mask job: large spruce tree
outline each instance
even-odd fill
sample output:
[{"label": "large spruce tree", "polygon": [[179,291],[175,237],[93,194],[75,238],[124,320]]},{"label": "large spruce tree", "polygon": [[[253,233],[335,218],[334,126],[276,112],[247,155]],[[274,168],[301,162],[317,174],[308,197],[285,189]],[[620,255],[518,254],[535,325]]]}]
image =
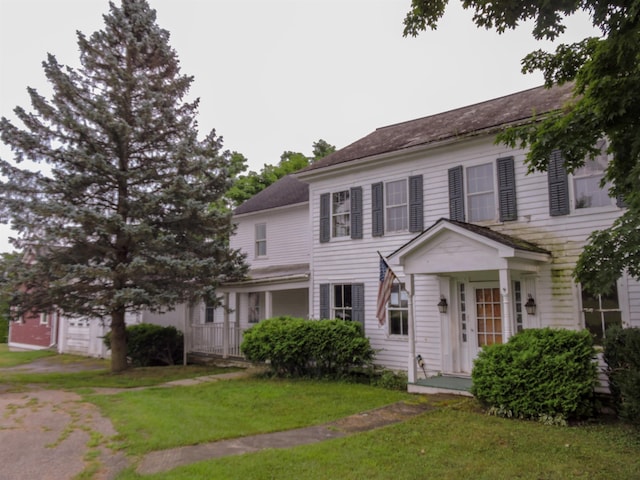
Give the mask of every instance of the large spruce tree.
[{"label": "large spruce tree", "polygon": [[[126,369],[125,312],[145,309],[158,310],[203,296],[213,301],[218,283],[239,278],[246,272],[243,255],[229,248],[228,238],[233,229],[228,211],[217,207],[230,185],[230,153],[222,151],[221,139],[213,131],[199,141],[196,120],[198,102],[185,99],[193,78],[181,74],[176,53],[169,45],[169,33],[156,24],[156,14],[145,0],[122,0],[120,7],[112,3],[103,28],[89,37],[77,32],[81,66],[76,69],[60,65],[52,54],[43,63],[44,72],[54,91],[49,100],[30,88],[32,112],[16,106],[15,113],[23,125],[19,127],[3,117],[0,122],[0,139],[12,148],[14,161],[0,160],[0,169],[4,179],[0,184],[0,214],[19,234],[14,246],[34,251],[34,261],[17,267],[10,277],[16,297],[17,312],[56,307],[68,314],[111,320],[112,372]],[[42,172],[16,166],[24,160],[47,164]]]}]

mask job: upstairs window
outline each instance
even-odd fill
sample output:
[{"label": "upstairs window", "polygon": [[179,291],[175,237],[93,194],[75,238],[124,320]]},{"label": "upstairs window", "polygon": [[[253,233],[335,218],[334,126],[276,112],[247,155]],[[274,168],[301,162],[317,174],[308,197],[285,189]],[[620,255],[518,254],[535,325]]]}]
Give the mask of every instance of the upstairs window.
[{"label": "upstairs window", "polygon": [[476,222],[499,220],[501,222],[518,220],[517,207],[514,157],[510,156],[496,159],[496,176],[494,180],[494,163],[489,163],[467,167],[466,169],[461,165],[448,169],[449,207],[449,216],[450,220]]},{"label": "upstairs window", "polygon": [[388,232],[404,231],[408,229],[408,199],[407,184],[406,180],[401,180],[387,183],[385,188],[386,228]]},{"label": "upstairs window", "polygon": [[266,223],[255,224],[255,253],[256,257],[267,256],[267,248]]},{"label": "upstairs window", "polygon": [[610,185],[608,184],[603,187],[601,185],[609,160],[608,156],[605,149],[605,143],[601,141],[601,154],[593,159],[587,159],[584,166],[577,169],[573,172],[574,200],[576,209],[606,206],[612,205],[613,201],[608,192]]},{"label": "upstairs window", "polygon": [[371,199],[372,237],[382,236],[387,232],[421,232],[423,228],[424,217],[423,194],[423,175],[415,175],[402,180],[387,182],[378,182],[371,185]]},{"label": "upstairs window", "polygon": [[320,195],[319,210],[319,239],[320,243],[325,243],[330,242],[331,238],[340,238],[349,237],[352,239],[359,239],[363,238],[362,225],[362,187],[353,187],[348,190],[330,193],[324,193]]},{"label": "upstairs window", "polygon": [[332,237],[346,237],[350,236],[350,199],[349,190],[332,193]]},{"label": "upstairs window", "polygon": [[470,223],[495,219],[495,200],[493,176],[493,167],[491,163],[466,168],[467,184],[467,195],[468,215]]}]

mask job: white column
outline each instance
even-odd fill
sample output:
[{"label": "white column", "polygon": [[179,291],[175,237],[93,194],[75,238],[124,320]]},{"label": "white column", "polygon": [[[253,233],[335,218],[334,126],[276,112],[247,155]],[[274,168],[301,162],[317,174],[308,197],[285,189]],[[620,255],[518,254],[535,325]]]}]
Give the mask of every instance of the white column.
[{"label": "white column", "polygon": [[222,337],[223,345],[223,358],[228,358],[229,352],[229,334],[230,330],[229,325],[229,309],[227,308],[229,303],[229,293],[225,291],[224,296],[224,304],[225,308],[223,310],[223,339]]},{"label": "white column", "polygon": [[407,289],[408,297],[408,337],[409,347],[408,370],[408,383],[415,383],[417,378],[415,334],[415,323],[414,294],[415,288],[414,274],[409,274],[409,282],[405,285],[405,289]]},{"label": "white column", "polygon": [[264,319],[267,319],[272,317],[273,304],[272,293],[271,291],[266,291],[265,294],[265,314]]},{"label": "white column", "polygon": [[511,308],[510,298],[511,294],[510,288],[511,280],[510,271],[507,269],[501,269],[499,272],[500,286],[500,290],[502,298],[502,329],[503,343],[506,343],[513,334]]}]

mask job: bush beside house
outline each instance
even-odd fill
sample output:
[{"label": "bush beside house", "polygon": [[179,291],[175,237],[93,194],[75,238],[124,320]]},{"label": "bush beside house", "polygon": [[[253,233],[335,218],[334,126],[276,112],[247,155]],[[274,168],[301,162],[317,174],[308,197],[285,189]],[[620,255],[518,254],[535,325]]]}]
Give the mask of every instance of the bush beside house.
[{"label": "bush beside house", "polygon": [[595,397],[594,388],[597,382],[596,355],[589,331],[575,331],[545,328],[524,330],[511,338],[507,343],[487,346],[478,355],[472,373],[473,386],[471,392],[495,414],[508,417],[535,419],[548,423],[564,424],[568,419],[589,417],[595,413]]},{"label": "bush beside house", "polygon": [[640,328],[627,328],[613,327],[607,330],[604,342],[604,359],[607,366],[606,372],[608,377],[610,390],[613,398],[614,407],[621,418],[640,428]]},{"label": "bush beside house", "polygon": [[[142,324],[133,325],[126,327],[127,344],[127,356],[131,364],[135,366],[150,366],[173,365],[181,362],[183,357],[183,348],[184,344],[182,332],[171,326],[165,327],[153,324],[141,323]],[[106,346],[110,348],[110,335],[106,334],[104,341]]]},{"label": "bush beside house", "polygon": [[245,332],[241,349],[248,360],[258,362],[267,362],[275,374],[285,376],[335,377],[349,373],[359,367],[370,366],[375,354],[367,338],[363,336],[359,323],[336,320],[311,321],[285,316],[281,316],[262,321]]}]

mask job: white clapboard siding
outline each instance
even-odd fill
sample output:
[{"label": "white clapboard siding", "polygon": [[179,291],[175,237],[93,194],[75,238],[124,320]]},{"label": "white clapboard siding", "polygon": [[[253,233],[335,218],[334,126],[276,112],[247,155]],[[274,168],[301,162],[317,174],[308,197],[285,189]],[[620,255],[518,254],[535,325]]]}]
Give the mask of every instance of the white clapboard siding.
[{"label": "white clapboard siding", "polygon": [[[234,217],[234,222],[237,226],[236,232],[231,239],[231,247],[242,251],[247,254],[247,260],[252,268],[308,263],[310,251],[309,220],[308,205],[304,203],[288,207],[277,208]],[[262,257],[256,256],[255,243],[255,225],[261,223],[266,224],[267,246],[267,255]]]},{"label": "white clapboard siding", "polygon": [[[488,222],[484,224],[494,230],[530,241],[552,253],[553,261],[540,267],[537,277],[531,284],[535,291],[538,308],[537,322],[542,326],[554,326],[575,329],[582,328],[578,289],[572,277],[575,262],[590,233],[596,229],[607,228],[622,211],[615,206],[592,209],[572,210],[569,215],[554,217],[549,215],[547,174],[543,173],[526,174],[525,152],[493,144],[494,136],[480,136],[451,145],[426,149],[421,152],[388,156],[383,160],[348,166],[309,180],[309,210],[311,237],[311,267],[313,275],[311,315],[319,317],[319,284],[365,283],[365,330],[378,354],[377,361],[390,368],[406,368],[409,351],[408,340],[387,335],[386,328],[380,328],[375,317],[378,282],[378,251],[387,256],[414,237],[412,233],[387,233],[381,237],[371,237],[371,185],[376,182],[397,180],[423,174],[424,229],[431,227],[439,218],[449,218],[448,169],[460,165],[465,168],[490,162],[495,167],[496,158],[514,156],[518,220],[509,222]],[[363,211],[363,238],[355,240],[348,238],[331,239],[328,243],[319,243],[319,199],[321,194],[347,190],[352,187],[362,187]],[[434,279],[428,280],[417,275],[415,304],[416,324],[416,352],[421,354],[429,370],[441,371],[443,361],[450,353],[442,350],[443,337],[441,321],[435,306],[439,298],[439,290]],[[632,322],[640,323],[640,285],[630,282],[629,299]],[[464,249],[464,244],[448,246]]]}]

